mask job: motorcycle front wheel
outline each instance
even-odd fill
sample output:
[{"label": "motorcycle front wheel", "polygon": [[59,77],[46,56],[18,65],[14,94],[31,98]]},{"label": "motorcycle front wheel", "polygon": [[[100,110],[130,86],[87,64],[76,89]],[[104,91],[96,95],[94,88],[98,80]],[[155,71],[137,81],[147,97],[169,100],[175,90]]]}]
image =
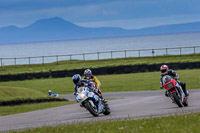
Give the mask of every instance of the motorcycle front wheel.
[{"label": "motorcycle front wheel", "polygon": [[99,116],[98,111],[98,109],[92,106],[90,102],[85,102],[85,106],[88,111],[95,117]]},{"label": "motorcycle front wheel", "polygon": [[174,100],[179,107],[183,107],[183,105],[181,101],[176,93],[173,93],[172,96],[174,99]]}]

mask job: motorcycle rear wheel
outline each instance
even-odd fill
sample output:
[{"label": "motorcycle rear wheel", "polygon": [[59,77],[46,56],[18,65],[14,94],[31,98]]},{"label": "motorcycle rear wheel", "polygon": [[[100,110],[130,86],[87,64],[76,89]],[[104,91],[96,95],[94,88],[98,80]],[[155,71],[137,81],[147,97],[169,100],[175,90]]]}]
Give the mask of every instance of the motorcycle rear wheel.
[{"label": "motorcycle rear wheel", "polygon": [[183,105],[181,101],[175,92],[174,94],[173,92],[172,96],[174,99],[174,100],[179,107],[183,107]]},{"label": "motorcycle rear wheel", "polygon": [[105,102],[104,106],[104,110],[106,110],[102,113],[105,115],[109,115],[111,112],[110,108],[107,102],[106,104]]},{"label": "motorcycle rear wheel", "polygon": [[188,103],[187,98],[186,100],[183,104],[186,108],[188,105]]}]

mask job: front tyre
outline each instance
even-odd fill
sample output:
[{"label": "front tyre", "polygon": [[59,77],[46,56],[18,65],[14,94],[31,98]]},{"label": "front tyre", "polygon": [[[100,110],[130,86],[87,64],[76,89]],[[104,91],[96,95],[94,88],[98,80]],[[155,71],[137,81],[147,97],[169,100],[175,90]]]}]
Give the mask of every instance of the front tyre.
[{"label": "front tyre", "polygon": [[174,99],[174,100],[179,107],[183,107],[183,105],[181,101],[175,92],[174,94],[173,92],[172,96]]},{"label": "front tyre", "polygon": [[98,111],[98,109],[92,106],[90,102],[86,102],[85,105],[86,109],[95,117],[99,116]]}]

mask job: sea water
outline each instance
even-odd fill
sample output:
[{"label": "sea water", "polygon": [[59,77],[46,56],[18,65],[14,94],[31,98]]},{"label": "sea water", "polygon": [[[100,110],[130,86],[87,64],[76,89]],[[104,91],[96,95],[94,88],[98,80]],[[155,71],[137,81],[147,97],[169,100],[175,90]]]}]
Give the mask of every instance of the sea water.
[{"label": "sea water", "polygon": [[[63,41],[41,42],[29,43],[7,44],[0,44],[0,58],[13,58],[28,57],[60,55],[67,55],[76,54],[91,53],[113,51],[123,51],[121,52],[105,53],[86,55],[67,56],[53,57],[43,58],[45,59],[39,58],[31,58],[30,64],[37,63],[42,63],[43,61],[46,63],[51,62],[55,62],[58,58],[58,60],[81,59],[91,60],[100,59],[111,58],[131,57],[144,56],[161,55],[166,54],[166,50],[161,50],[152,52],[151,50],[147,51],[126,51],[126,54],[124,50],[130,50],[149,49],[166,48],[181,47],[200,46],[200,33],[184,33],[180,34],[157,35],[145,36],[123,37],[114,38],[92,39],[79,40]],[[30,59],[26,58],[27,59],[16,59],[18,60],[10,59],[3,59],[3,65],[12,65],[16,63],[19,64],[28,64]],[[180,54],[180,51],[179,49],[172,49],[167,51],[168,54]],[[182,49],[181,54],[186,54],[192,53],[195,51],[192,49]],[[200,53],[200,48],[197,48],[195,52],[199,53]]]}]

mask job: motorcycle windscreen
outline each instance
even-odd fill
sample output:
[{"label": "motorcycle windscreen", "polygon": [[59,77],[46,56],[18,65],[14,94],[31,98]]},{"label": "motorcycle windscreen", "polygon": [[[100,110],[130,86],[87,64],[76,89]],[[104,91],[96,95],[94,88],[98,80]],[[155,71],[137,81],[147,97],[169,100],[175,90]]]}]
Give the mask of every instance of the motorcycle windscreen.
[{"label": "motorcycle windscreen", "polygon": [[164,76],[162,80],[163,80],[163,84],[165,84],[171,81],[172,78],[168,75],[167,75],[165,76]]}]

